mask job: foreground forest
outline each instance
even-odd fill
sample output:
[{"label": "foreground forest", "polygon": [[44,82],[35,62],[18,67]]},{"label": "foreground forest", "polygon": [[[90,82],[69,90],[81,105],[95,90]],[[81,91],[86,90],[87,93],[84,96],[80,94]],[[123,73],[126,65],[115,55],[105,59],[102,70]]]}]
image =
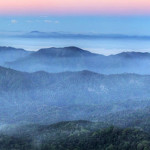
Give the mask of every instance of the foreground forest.
[{"label": "foreground forest", "polygon": [[3,131],[0,136],[0,149],[3,150],[150,150],[150,135],[144,131],[134,128],[119,128],[111,126],[101,123],[94,123],[86,121],[73,121],[71,122],[61,122],[56,124],[44,126],[37,125],[19,126],[12,128],[6,127]]}]

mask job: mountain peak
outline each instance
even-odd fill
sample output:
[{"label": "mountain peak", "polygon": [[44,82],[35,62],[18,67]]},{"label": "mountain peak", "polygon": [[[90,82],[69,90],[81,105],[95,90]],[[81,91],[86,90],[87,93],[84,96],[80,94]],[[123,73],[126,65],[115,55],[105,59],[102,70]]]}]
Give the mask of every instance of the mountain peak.
[{"label": "mountain peak", "polygon": [[69,47],[64,47],[65,49],[78,50],[82,50],[82,51],[84,50],[80,48],[75,46],[67,46]]},{"label": "mountain peak", "polygon": [[77,47],[71,46],[70,47],[58,48],[53,47],[49,48],[41,49],[35,53],[34,54],[34,55],[38,55],[39,57],[39,55],[44,56],[42,55],[46,56],[59,57],[74,57],[87,56],[95,55],[91,53],[92,52],[86,51]]},{"label": "mountain peak", "polygon": [[0,46],[0,51],[26,51],[24,49],[11,47],[4,46]]}]

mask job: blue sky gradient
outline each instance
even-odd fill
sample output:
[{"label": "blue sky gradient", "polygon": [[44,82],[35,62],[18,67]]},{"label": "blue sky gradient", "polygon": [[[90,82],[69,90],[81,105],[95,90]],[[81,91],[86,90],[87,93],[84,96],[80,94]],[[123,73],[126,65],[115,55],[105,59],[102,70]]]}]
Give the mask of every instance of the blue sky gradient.
[{"label": "blue sky gradient", "polygon": [[[48,47],[78,46],[78,47],[86,49],[96,53],[107,54],[105,55],[117,53],[124,51],[133,51],[150,52],[150,29],[149,31],[150,23],[150,16],[55,16],[57,17],[51,16],[36,16],[24,17],[26,16],[19,17],[15,16],[11,17],[11,16],[4,17],[0,16],[0,46],[10,46],[24,48],[28,50],[37,50],[41,48]],[[45,39],[40,36],[36,39],[13,37],[7,37],[7,35],[22,35],[30,33],[32,31],[36,31],[48,33],[54,32],[64,34],[68,34],[73,35],[80,34],[84,35],[107,34],[107,38],[97,38],[99,39],[91,38],[87,39],[83,38],[67,38],[69,39],[63,38],[49,38]],[[117,38],[109,37],[115,34],[120,34],[124,36],[129,36],[131,37],[138,36],[141,38],[125,38],[125,39],[121,36]],[[148,38],[143,38],[143,36],[148,36]]]},{"label": "blue sky gradient", "polygon": [[14,17],[16,16],[10,17],[5,17],[0,17],[0,23],[1,21],[0,27],[0,31],[24,31],[29,32],[35,30],[47,32],[48,31],[53,32],[53,31],[58,32],[62,32],[83,33],[89,33],[93,32],[93,33],[114,34],[119,34],[138,35],[150,35],[150,29],[149,31],[150,21],[150,17],[146,16],[138,16],[123,16],[93,16],[70,16],[50,17],[46,16],[34,17],[24,17],[26,16],[18,17]]}]

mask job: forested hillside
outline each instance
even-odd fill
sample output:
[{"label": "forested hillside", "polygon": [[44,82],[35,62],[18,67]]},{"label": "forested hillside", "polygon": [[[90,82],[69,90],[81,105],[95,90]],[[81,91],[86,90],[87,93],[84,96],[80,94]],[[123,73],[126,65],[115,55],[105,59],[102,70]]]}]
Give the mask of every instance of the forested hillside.
[{"label": "forested hillside", "polygon": [[104,125],[100,123],[95,123],[84,121],[78,121],[74,122],[63,122],[56,124],[48,126],[36,126],[38,125],[23,126],[18,129],[18,127],[13,129],[5,130],[0,136],[0,149],[3,150],[40,150],[88,150],[143,150],[149,150],[150,146],[150,138],[149,134],[145,133],[142,131],[135,129],[124,129],[113,127],[106,127],[109,125]]},{"label": "forested hillside", "polygon": [[3,122],[16,122],[20,121],[31,122],[35,123],[38,122],[48,123],[53,123],[61,121],[72,120],[81,120],[79,119],[97,121],[102,118],[110,114],[124,111],[129,112],[132,110],[144,109],[150,105],[149,99],[150,95],[150,91],[149,87],[150,81],[150,76],[146,75],[127,74],[113,75],[103,75],[87,71],[75,72],[68,72],[51,74],[46,72],[26,73],[0,67],[0,76],[0,110],[1,116],[0,120]]}]

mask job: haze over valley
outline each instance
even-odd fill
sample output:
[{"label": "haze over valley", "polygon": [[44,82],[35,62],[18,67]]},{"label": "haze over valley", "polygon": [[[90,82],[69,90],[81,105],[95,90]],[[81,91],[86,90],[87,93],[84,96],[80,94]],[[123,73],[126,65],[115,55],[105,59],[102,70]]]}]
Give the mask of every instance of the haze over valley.
[{"label": "haze over valley", "polygon": [[[1,86],[0,84],[1,92],[1,113],[2,115],[0,120],[5,123],[17,123],[23,122],[49,124],[61,121],[78,120],[101,121],[107,116],[111,114],[121,113],[124,111],[129,113],[131,111],[143,110],[149,106],[150,89],[149,88],[150,79],[149,72],[146,68],[148,68],[150,63],[150,53],[132,52],[126,52],[115,55],[106,56],[95,54],[79,48],[75,47],[54,48],[42,49],[35,52],[27,51],[10,47],[1,47],[0,50],[1,59],[0,78]],[[88,110],[92,110],[89,113]]]},{"label": "haze over valley", "polygon": [[[134,129],[138,127],[143,132],[150,133],[150,128],[147,126],[150,124],[149,117],[150,113],[149,109],[150,105],[150,91],[149,87],[150,83],[149,67],[150,63],[150,53],[134,52],[125,52],[108,56],[92,53],[77,47],[71,47],[57,48],[44,48],[37,51],[28,51],[11,47],[0,47],[1,66],[0,69],[0,112],[1,116],[0,121],[0,130],[6,137],[13,136],[17,138],[15,143],[20,147],[18,141],[18,137],[25,138],[21,141],[27,143],[27,140],[31,140],[29,144],[23,147],[33,149],[38,145],[31,145],[34,140],[37,142],[33,137],[40,133],[40,135],[42,140],[40,146],[44,142],[52,143],[50,137],[53,133],[50,124],[54,124],[60,122],[64,122],[60,127],[63,132],[63,124],[70,124],[70,128],[74,128],[74,126],[82,125],[82,128],[86,128],[88,123],[88,130],[89,137],[91,132],[95,132],[99,129],[103,130],[104,126],[109,128],[110,125],[113,125],[120,130],[119,128],[125,128],[129,127]],[[0,148],[6,148],[6,144],[0,144]],[[20,133],[18,136],[16,133],[17,128],[20,128]],[[66,135],[66,130],[62,135],[63,136],[69,136],[70,132]],[[30,139],[24,137],[29,134],[30,134]],[[56,132],[59,130],[56,124],[55,131]],[[92,122],[96,122],[96,127],[93,126]],[[45,141],[43,136],[48,137],[47,141]],[[47,135],[44,130],[49,130]],[[82,120],[90,121],[82,123]],[[41,134],[38,128],[42,128]],[[56,141],[58,141],[58,137],[55,135]],[[36,131],[36,135],[32,134]],[[4,137],[1,137],[4,141]],[[78,132],[82,135],[83,133]]]}]

